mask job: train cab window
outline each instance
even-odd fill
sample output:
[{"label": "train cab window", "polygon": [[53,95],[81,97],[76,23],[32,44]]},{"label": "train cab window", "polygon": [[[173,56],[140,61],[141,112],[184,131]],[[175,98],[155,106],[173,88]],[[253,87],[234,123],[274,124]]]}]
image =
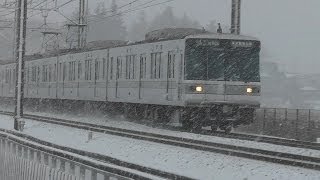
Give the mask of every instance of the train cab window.
[{"label": "train cab window", "polygon": [[161,53],[151,53],[151,79],[160,79],[161,77]]},{"label": "train cab window", "polygon": [[141,79],[146,78],[146,74],[147,72],[146,68],[147,70],[146,59],[146,54],[145,56],[144,54],[140,56],[140,77]]},{"label": "train cab window", "polygon": [[175,63],[176,55],[170,52],[168,54],[168,78],[175,78]]},{"label": "train cab window", "polygon": [[92,60],[85,60],[85,80],[91,80],[92,70]]},{"label": "train cab window", "polygon": [[126,79],[134,79],[135,77],[135,55],[130,55],[126,56]]},{"label": "train cab window", "polygon": [[115,58],[111,57],[110,60],[110,66],[109,64],[110,70],[110,80],[114,79],[113,78],[113,59]]}]

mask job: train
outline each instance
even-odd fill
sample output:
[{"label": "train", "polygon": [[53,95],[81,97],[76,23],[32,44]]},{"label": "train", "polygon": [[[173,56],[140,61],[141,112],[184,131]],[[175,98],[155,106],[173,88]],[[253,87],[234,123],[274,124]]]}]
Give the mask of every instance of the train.
[{"label": "train", "polygon": [[[197,130],[209,126],[215,131],[219,129],[229,132],[232,128],[252,123],[255,115],[255,109],[260,108],[260,93],[261,89],[260,76],[260,56],[261,42],[256,38],[247,36],[224,33],[213,33],[195,29],[175,28],[169,28],[149,32],[144,40],[139,42],[106,41],[97,45],[83,49],[59,50],[48,53],[31,55],[25,58],[24,85],[24,98],[29,99],[69,100],[74,101],[84,101],[105,103],[123,110],[124,114],[128,117],[143,119],[151,119],[157,122],[168,122],[173,121],[178,122],[186,129]],[[0,65],[0,97],[5,98],[13,98],[15,94],[16,79],[17,73],[15,69],[16,65],[14,61],[6,61]]]}]

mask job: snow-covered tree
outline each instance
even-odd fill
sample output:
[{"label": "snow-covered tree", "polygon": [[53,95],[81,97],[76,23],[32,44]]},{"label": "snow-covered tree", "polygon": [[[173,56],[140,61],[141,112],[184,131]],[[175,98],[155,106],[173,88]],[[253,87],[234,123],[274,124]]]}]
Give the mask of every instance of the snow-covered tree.
[{"label": "snow-covered tree", "polygon": [[143,11],[139,13],[138,21],[133,22],[129,32],[129,40],[134,41],[139,41],[144,39],[146,32],[147,34],[147,29],[148,23],[145,18],[145,12]]},{"label": "snow-covered tree", "polygon": [[115,0],[113,0],[111,6],[111,11],[108,11],[105,7],[104,3],[99,3],[95,9],[94,13],[95,13],[93,17],[89,21],[88,26],[89,24],[88,41],[107,40],[126,40],[127,34],[126,28],[124,25],[123,20],[121,14],[122,13],[118,11],[118,7]]},{"label": "snow-covered tree", "polygon": [[187,15],[185,12],[182,18],[177,18],[177,26],[183,28],[201,28],[201,27],[200,23],[194,20],[193,20],[188,16]]},{"label": "snow-covered tree", "polygon": [[174,15],[172,8],[168,6],[164,11],[156,16],[151,23],[149,29],[151,30],[155,30],[164,28],[168,28],[177,27],[177,20],[175,16]]}]

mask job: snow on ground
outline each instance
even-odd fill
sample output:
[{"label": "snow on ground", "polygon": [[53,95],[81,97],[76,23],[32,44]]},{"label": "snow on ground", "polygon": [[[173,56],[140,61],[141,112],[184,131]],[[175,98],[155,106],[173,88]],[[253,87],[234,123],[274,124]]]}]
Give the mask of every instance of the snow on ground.
[{"label": "snow on ground", "polygon": [[290,147],[265,143],[244,140],[240,140],[213,136],[201,135],[192,133],[172,131],[158,128],[154,128],[144,125],[126,121],[124,118],[120,117],[115,118],[105,117],[96,117],[92,118],[87,115],[82,114],[78,116],[66,114],[58,114],[34,112],[29,112],[32,114],[44,116],[49,117],[53,117],[78,121],[104,125],[120,128],[148,132],[186,138],[211,142],[226,144],[241,146],[262,149],[272,151],[282,152],[307,156],[320,157],[320,151],[301,148]]},{"label": "snow on ground", "polygon": [[[102,154],[116,158],[125,161],[138,164],[145,166],[191,177],[197,179],[231,179],[244,179],[248,180],[255,179],[263,180],[276,179],[294,179],[298,180],[307,179],[317,180],[320,176],[320,172],[312,170],[270,163],[224,155],[189,149],[149,142],[98,133],[94,133],[93,140],[87,142],[88,131],[85,131],[67,127],[28,120],[26,123],[25,133],[46,141],[62,145]],[[12,129],[12,117],[0,115],[0,128],[7,128]]]}]

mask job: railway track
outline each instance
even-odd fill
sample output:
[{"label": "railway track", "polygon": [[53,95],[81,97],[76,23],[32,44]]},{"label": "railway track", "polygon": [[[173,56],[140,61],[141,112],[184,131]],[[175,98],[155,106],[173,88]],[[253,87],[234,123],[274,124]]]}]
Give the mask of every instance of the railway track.
[{"label": "railway track", "polygon": [[[214,132],[210,130],[201,129],[203,130],[194,133],[203,135],[220,137],[227,138],[243,140],[251,141],[260,142],[278,145],[282,145],[290,147],[302,148],[307,149],[320,150],[320,143],[302,141],[291,139],[282,138],[267,136],[251,134],[237,133],[227,133],[218,131]],[[143,125],[169,130],[184,132],[191,132],[180,127],[172,126],[168,125],[160,124],[143,123]]]},{"label": "railway track", "polygon": [[[216,131],[216,132],[209,130],[202,129],[201,131],[195,132],[194,133],[203,135],[220,137],[225,138],[237,139],[242,140],[250,141],[267,143],[277,145],[281,145],[291,147],[301,148],[305,149],[320,150],[320,143],[301,141],[293,139],[280,138],[276,137],[267,136],[251,134],[237,133],[228,133]],[[190,131],[186,130],[181,127],[172,126],[168,125],[151,123],[147,122],[144,122],[141,124],[162,129],[182,132],[186,132],[190,133]],[[0,111],[0,114],[8,115],[12,116],[13,114],[12,112],[2,111]],[[28,115],[31,116],[36,116],[34,115]],[[137,123],[136,121],[133,122]]]},{"label": "railway track", "polygon": [[[147,141],[175,146],[216,153],[246,158],[287,165],[300,167],[317,170],[320,170],[320,158],[287,153],[275,152],[271,151],[239,146],[210,142],[196,140],[185,138],[150,133],[137,131],[118,128],[75,121],[56,118],[31,115],[25,114],[24,118],[33,120],[43,122],[66,126],[85,130],[113,135]],[[8,115],[11,113],[5,113]]]}]

